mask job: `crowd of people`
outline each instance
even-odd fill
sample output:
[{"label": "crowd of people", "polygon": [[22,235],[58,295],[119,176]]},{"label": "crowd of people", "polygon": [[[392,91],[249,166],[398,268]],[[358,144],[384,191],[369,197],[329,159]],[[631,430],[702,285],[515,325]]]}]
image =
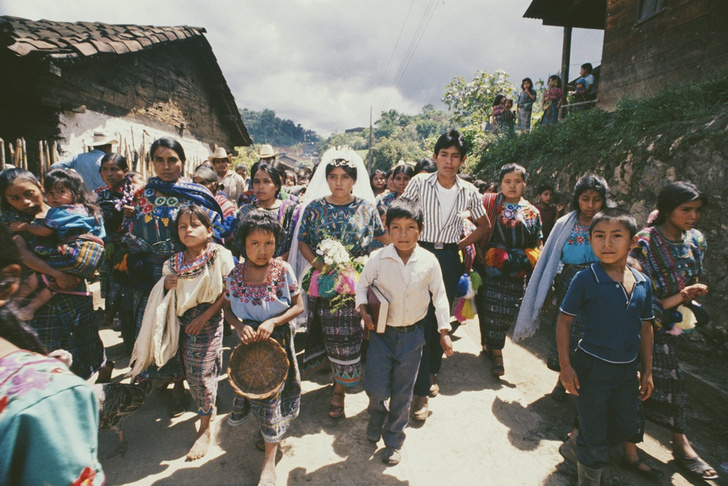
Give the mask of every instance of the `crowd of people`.
[{"label": "crowd of people", "polygon": [[[611,206],[608,182],[593,173],[580,177],[573,190],[570,212],[564,215],[551,186],[538,186],[534,205],[525,198],[529,172],[517,163],[502,166],[496,183],[472,182],[461,172],[468,149],[462,134],[453,129],[439,137],[431,157],[370,174],[354,150],[334,148],[323,154],[308,183],[277,167],[272,147],[264,147],[250,171],[230,168],[230,156],[221,148],[185,179],[186,152],[176,139],[158,138],[150,147],[154,175],[144,182],[110,146],[114,141],[98,133],[99,154],[55,167],[41,183],[27,170],[8,167],[0,175],[0,380],[0,437],[14,437],[29,418],[65,399],[64,408],[77,406],[81,420],[34,424],[38,428],[20,449],[14,439],[0,442],[0,483],[103,482],[103,473],[95,457],[97,413],[83,381],[98,372],[98,382],[109,381],[113,365],[105,356],[86,283],[98,271],[106,304],[106,323],[118,327],[130,356],[133,382],[174,387],[168,409],[173,417],[185,411],[186,383],[199,417],[199,432],[186,457],[192,461],[205,456],[211,443],[224,334],[233,328],[243,345],[274,339],[285,351],[291,365],[279,390],[263,400],[236,393],[226,424],[234,428],[252,414],[259,425],[258,448],[265,453],[259,484],[276,484],[275,457],[278,445],[301,408],[301,374],[330,367],[333,383],[328,416],[336,420],[346,416],[346,392],[362,380],[369,399],[366,439],[384,443],[383,462],[391,466],[401,462],[407,422],[427,420],[429,400],[439,394],[442,357],[453,354],[453,305],[461,299],[473,299],[480,324],[482,350],[496,379],[506,374],[506,335],[513,329],[514,342],[534,334],[544,312],[556,303],[548,367],[561,373],[551,397],[562,402],[567,392],[577,396],[578,426],[561,449],[575,448],[580,484],[599,484],[611,445],[624,444],[624,467],[650,478],[660,478],[661,472],[639,460],[636,445],[642,438],[644,416],[672,431],[675,461],[705,480],[717,474],[692,448],[686,436],[685,392],[675,348],[680,333],[696,323],[686,318],[708,290],[701,277],[706,244],[696,225],[708,198],[689,182],[671,182],[658,194],[655,220],[639,232],[634,217]],[[372,287],[389,303],[385,326],[374,320]],[[71,353],[70,373],[62,362],[42,355],[60,349]],[[69,450],[66,438],[76,434],[91,446],[82,451]],[[535,100],[531,80],[525,80],[519,106]],[[295,330],[305,330],[305,348],[301,354],[294,347]],[[67,460],[40,466],[41,458],[59,456]],[[85,176],[93,164],[102,183]],[[17,381],[30,373],[46,378]]]},{"label": "crowd of people", "polygon": [[[546,87],[542,95],[542,100],[543,115],[539,123],[544,126],[557,124],[561,115],[561,109],[568,104],[571,111],[581,111],[591,108],[596,98],[596,86],[592,63],[586,63],[581,65],[579,78],[575,79],[573,93],[569,96],[563,85],[561,77],[557,75],[549,76]],[[496,95],[492,103],[491,122],[491,132],[508,137],[515,136],[517,132],[526,133],[531,131],[533,107],[538,95],[531,78],[526,77],[522,80],[519,93],[514,100],[502,94]],[[514,101],[516,109],[514,114]]]}]

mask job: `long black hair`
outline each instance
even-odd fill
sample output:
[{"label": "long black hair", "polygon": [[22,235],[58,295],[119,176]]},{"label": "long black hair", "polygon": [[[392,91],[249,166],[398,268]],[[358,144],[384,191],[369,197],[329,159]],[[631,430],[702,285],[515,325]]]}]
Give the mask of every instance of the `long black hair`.
[{"label": "long black hair", "polygon": [[601,196],[604,201],[603,208],[606,208],[608,199],[609,187],[605,179],[595,174],[586,174],[579,179],[575,185],[574,188],[572,203],[572,208],[577,211],[580,211],[579,200],[580,196],[589,190],[594,191],[601,195]]},{"label": "long black hair", "polygon": [[658,214],[652,226],[658,226],[664,223],[669,215],[678,207],[683,204],[694,201],[699,200],[706,206],[708,202],[707,196],[703,193],[692,183],[688,181],[676,181],[665,186],[661,190],[658,196],[657,206]]},{"label": "long black hair", "polygon": [[176,153],[180,160],[184,165],[186,158],[184,150],[181,144],[176,140],[168,137],[164,137],[158,139],[153,142],[150,148],[150,156],[153,161],[155,152],[159,148],[168,148],[172,150]]}]

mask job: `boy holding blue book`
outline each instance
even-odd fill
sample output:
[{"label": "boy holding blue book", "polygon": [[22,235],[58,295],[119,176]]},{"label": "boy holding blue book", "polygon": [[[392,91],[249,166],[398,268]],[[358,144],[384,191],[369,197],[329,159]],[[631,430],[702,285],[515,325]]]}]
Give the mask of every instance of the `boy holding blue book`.
[{"label": "boy holding blue book", "polygon": [[[411,400],[425,341],[424,323],[431,300],[434,305],[441,345],[446,355],[450,357],[453,353],[449,321],[449,307],[439,263],[434,255],[417,244],[423,228],[424,216],[418,203],[400,197],[389,208],[386,215],[386,225],[393,243],[373,253],[364,268],[356,287],[356,305],[370,333],[364,386],[370,400],[368,410],[370,417],[366,434],[367,439],[376,443],[382,437],[386,446],[382,459],[385,464],[396,465],[401,461],[401,451],[405,438],[404,429],[408,422]],[[367,288],[373,284],[390,303],[384,333],[374,333],[375,325],[367,309]]]}]

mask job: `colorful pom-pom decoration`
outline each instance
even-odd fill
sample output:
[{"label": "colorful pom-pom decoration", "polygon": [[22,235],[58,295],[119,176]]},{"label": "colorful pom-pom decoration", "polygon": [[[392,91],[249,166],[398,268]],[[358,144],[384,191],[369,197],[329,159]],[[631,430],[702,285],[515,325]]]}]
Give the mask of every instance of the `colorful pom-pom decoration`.
[{"label": "colorful pom-pom decoration", "polygon": [[526,256],[527,256],[530,263],[531,268],[535,267],[539,259],[542,251],[536,248],[529,248],[525,249]]},{"label": "colorful pom-pom decoration", "polygon": [[330,274],[327,274],[318,276],[318,291],[319,297],[328,298],[335,296],[337,294],[336,290],[336,286],[337,276]]},{"label": "colorful pom-pom decoration", "polygon": [[474,292],[477,292],[483,283],[480,274],[476,271],[472,271],[470,275],[470,279],[472,288]]}]

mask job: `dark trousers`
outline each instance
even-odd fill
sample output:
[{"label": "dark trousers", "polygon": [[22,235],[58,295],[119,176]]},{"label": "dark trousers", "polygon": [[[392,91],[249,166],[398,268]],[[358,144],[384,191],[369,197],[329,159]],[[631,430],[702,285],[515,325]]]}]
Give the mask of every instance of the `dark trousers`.
[{"label": "dark trousers", "polygon": [[579,433],[577,439],[577,458],[580,463],[590,468],[597,469],[606,467],[609,463],[609,448],[634,438],[639,429],[638,360],[624,364],[609,363],[577,349],[573,361],[573,366],[578,376],[580,387],[577,399],[577,407],[579,426]]},{"label": "dark trousers", "polygon": [[370,333],[364,383],[364,387],[369,399],[368,411],[370,415],[370,422],[381,428],[385,446],[401,449],[405,439],[404,429],[407,425],[414,384],[422,351],[425,341],[422,320],[413,329],[408,332],[403,332],[388,326],[382,334]]},{"label": "dark trousers", "polygon": [[[414,396],[428,396],[431,384],[430,375],[437,374],[440,370],[443,352],[440,342],[440,335],[437,329],[434,307],[431,303],[425,320],[425,337],[426,341],[424,346],[418,374],[414,389]],[[427,248],[437,259],[440,265],[448,301],[451,306],[454,299],[459,279],[462,274],[462,267],[458,250],[454,249],[445,249],[439,250]]]}]

